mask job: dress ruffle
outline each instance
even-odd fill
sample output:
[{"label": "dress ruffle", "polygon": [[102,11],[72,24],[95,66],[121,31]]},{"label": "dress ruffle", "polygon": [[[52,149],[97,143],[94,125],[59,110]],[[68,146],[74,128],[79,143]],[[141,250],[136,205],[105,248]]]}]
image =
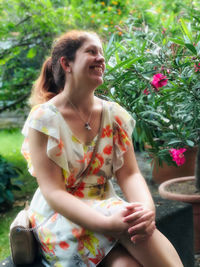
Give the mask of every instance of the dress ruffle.
[{"label": "dress ruffle", "polygon": [[[35,176],[34,171],[31,160],[28,139],[28,133],[30,127],[48,136],[47,149],[47,153],[48,157],[58,164],[62,168],[66,170],[66,160],[65,153],[61,138],[59,122],[57,118],[57,111],[52,104],[46,108],[46,104],[41,104],[33,107],[26,121],[22,130],[22,133],[25,137],[24,141],[22,145],[21,151],[28,163],[28,169],[31,175]],[[60,153],[61,151],[62,149],[62,153]],[[58,158],[59,155],[59,160]]]}]

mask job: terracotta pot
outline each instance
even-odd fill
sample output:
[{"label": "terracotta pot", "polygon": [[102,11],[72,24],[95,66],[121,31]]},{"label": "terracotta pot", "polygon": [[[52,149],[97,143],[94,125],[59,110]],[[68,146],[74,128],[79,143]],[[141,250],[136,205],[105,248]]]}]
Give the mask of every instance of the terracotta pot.
[{"label": "terracotta pot", "polygon": [[194,245],[195,253],[200,253],[200,194],[182,194],[176,191],[177,192],[169,192],[168,189],[170,185],[177,186],[183,183],[185,183],[188,181],[194,181],[195,184],[195,180],[194,176],[189,176],[187,177],[181,177],[169,180],[162,183],[159,187],[159,194],[164,198],[180,201],[192,204],[193,212],[194,235]]},{"label": "terracotta pot", "polygon": [[188,148],[186,152],[184,153],[185,157],[186,160],[184,164],[180,166],[170,166],[163,162],[163,166],[159,166],[157,161],[154,158],[151,163],[151,164],[153,168],[152,173],[152,177],[153,181],[159,184],[167,180],[179,177],[189,176],[194,175],[195,166],[195,162],[197,151],[197,147],[193,148]]}]

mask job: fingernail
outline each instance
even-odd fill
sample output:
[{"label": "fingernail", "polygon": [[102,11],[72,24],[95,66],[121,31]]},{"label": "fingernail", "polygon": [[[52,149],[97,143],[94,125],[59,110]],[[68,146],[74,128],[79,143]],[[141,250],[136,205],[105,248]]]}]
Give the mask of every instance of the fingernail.
[{"label": "fingernail", "polygon": [[141,207],[137,207],[139,208],[134,208],[135,211],[140,211],[144,209]]}]

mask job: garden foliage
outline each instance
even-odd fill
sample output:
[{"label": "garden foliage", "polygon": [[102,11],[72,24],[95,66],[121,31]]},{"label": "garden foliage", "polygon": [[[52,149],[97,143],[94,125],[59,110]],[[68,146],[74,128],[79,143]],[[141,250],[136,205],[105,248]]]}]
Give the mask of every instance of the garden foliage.
[{"label": "garden foliage", "polygon": [[12,182],[12,179],[18,177],[19,175],[20,170],[16,167],[10,163],[8,162],[0,155],[0,201],[1,207],[11,204],[14,200],[13,190],[20,190],[20,186],[15,183]]},{"label": "garden foliage", "polygon": [[[103,94],[107,93],[107,97],[117,101],[131,112],[136,121],[136,128],[134,132],[134,141],[143,147],[146,142],[151,147],[150,151],[158,160],[161,165],[163,160],[169,164],[176,165],[170,152],[171,149],[177,149],[177,151],[185,151],[189,147],[195,147],[200,141],[200,36],[198,29],[200,26],[200,21],[196,15],[195,10],[188,8],[188,10],[183,10],[175,26],[168,24],[168,28],[164,28],[160,23],[156,29],[147,22],[139,25],[137,20],[130,15],[122,28],[123,35],[123,39],[119,40],[113,35],[107,47],[107,58],[108,62],[105,77],[105,82],[100,89]],[[179,156],[184,156],[182,152]]]},{"label": "garden foliage", "polygon": [[0,36],[0,113],[6,109],[15,109],[21,107],[23,108],[29,95],[33,83],[37,77],[43,62],[50,52],[52,42],[55,37],[68,30],[76,28],[87,29],[94,29],[101,33],[105,37],[108,31],[116,31],[115,25],[120,19],[128,13],[128,1],[111,1],[110,4],[105,2],[86,0],[87,1],[51,0],[0,0],[0,26],[1,24]]}]

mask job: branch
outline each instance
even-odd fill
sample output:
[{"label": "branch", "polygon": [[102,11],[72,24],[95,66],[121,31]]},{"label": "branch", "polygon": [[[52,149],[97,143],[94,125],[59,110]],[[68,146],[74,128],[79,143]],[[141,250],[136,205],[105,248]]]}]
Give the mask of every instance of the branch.
[{"label": "branch", "polygon": [[32,17],[32,15],[30,16],[31,15],[28,16],[17,23],[15,26],[16,27],[28,20]]},{"label": "branch", "polygon": [[[52,35],[47,33],[43,35],[40,34],[36,36],[34,36],[31,38],[26,40],[22,40],[22,42],[20,43],[18,43],[9,48],[4,50],[0,55],[0,59],[1,59],[6,55],[7,55],[12,52],[12,49],[17,47],[26,46],[33,44],[33,41],[38,39],[42,40],[42,38],[51,36]],[[35,42],[36,44],[36,41]]]},{"label": "branch", "polygon": [[14,101],[10,104],[8,104],[8,105],[1,108],[0,109],[0,113],[1,113],[7,109],[8,109],[15,106],[16,105],[21,102],[25,99],[31,94],[29,93],[26,94],[20,97],[16,100]]}]

